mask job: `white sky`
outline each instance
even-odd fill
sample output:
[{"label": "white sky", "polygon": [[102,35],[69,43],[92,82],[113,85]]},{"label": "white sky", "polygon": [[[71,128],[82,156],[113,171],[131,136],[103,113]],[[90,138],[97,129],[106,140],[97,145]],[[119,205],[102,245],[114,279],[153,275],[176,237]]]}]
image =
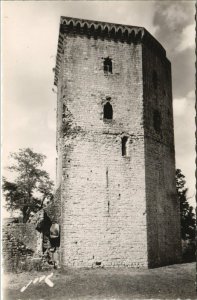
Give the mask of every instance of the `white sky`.
[{"label": "white sky", "polygon": [[[168,58],[171,60],[173,85],[175,137],[176,161],[176,166],[182,170],[185,176],[189,190],[188,196],[194,196],[190,201],[193,206],[195,202],[195,189],[195,103],[195,23],[194,19],[195,1],[98,1],[5,1],[1,3],[2,9],[2,94],[3,102],[2,106],[3,160],[3,166],[9,164],[8,154],[22,148],[29,147],[48,156],[44,167],[50,174],[52,179],[55,180],[56,138],[56,94],[52,92],[54,77],[52,70],[55,65],[60,16],[66,16],[133,25],[145,27],[149,32],[157,38],[166,49]],[[3,170],[4,176],[9,176],[8,171]]]}]

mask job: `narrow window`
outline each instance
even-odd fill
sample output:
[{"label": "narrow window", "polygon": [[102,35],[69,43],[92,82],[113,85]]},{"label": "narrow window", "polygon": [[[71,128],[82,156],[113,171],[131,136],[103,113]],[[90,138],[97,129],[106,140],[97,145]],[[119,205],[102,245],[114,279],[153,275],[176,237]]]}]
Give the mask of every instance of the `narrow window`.
[{"label": "narrow window", "polygon": [[112,60],[108,57],[104,59],[104,72],[107,73],[112,73]]},{"label": "narrow window", "polygon": [[153,121],[153,125],[156,132],[159,133],[161,130],[161,115],[159,111],[158,110],[154,110]]},{"label": "narrow window", "polygon": [[128,137],[124,136],[122,139],[122,156],[126,156],[128,155],[127,151],[128,153],[127,145],[128,141]]},{"label": "narrow window", "polygon": [[158,80],[156,71],[154,69],[152,77],[153,83],[154,88],[156,89],[158,84]]},{"label": "narrow window", "polygon": [[104,106],[104,119],[112,119],[113,117],[113,110],[112,106],[108,101]]},{"label": "narrow window", "polygon": [[65,122],[66,118],[66,107],[64,103],[63,106],[62,117],[62,121]]}]

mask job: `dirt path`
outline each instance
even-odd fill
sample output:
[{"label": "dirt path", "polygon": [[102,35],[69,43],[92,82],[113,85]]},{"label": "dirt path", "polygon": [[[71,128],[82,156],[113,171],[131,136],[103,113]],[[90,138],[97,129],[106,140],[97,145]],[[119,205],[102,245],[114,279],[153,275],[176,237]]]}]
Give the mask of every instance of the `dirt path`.
[{"label": "dirt path", "polygon": [[175,265],[154,269],[147,270],[125,269],[88,269],[52,271],[53,275],[51,279],[54,283],[54,287],[49,288],[44,281],[30,285],[22,294],[19,290],[32,279],[44,275],[48,275],[52,272],[40,272],[26,273],[6,275],[7,281],[7,287],[4,294],[3,300],[20,300],[42,299],[46,300],[89,299],[178,299],[196,299],[195,284],[195,263],[190,263],[186,264]]}]

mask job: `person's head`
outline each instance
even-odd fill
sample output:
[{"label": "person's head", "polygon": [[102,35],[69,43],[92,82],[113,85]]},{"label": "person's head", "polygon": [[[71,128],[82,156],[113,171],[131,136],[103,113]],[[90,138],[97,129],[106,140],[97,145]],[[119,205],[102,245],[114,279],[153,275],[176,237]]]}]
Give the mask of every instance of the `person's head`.
[{"label": "person's head", "polygon": [[49,205],[50,201],[49,199],[45,199],[43,203],[43,208],[45,208]]},{"label": "person's head", "polygon": [[32,219],[35,214],[32,210],[29,215],[29,219]]},{"label": "person's head", "polygon": [[52,216],[51,219],[52,224],[57,224],[58,222],[57,217],[56,216]]}]

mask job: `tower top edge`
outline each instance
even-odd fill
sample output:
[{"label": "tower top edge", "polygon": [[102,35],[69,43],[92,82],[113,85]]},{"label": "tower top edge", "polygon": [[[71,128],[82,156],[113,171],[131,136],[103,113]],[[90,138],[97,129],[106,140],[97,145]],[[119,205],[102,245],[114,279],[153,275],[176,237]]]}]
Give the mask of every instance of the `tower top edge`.
[{"label": "tower top edge", "polygon": [[80,22],[80,26],[81,25],[83,26],[86,22],[89,25],[93,25],[98,26],[100,25],[106,27],[104,26],[113,27],[113,26],[118,27],[116,26],[123,28],[129,27],[130,28],[134,28],[145,29],[142,27],[136,26],[124,24],[116,23],[107,22],[103,21],[98,21],[89,19],[75,18],[71,17],[61,16],[60,19],[60,24],[62,24],[66,22],[70,23],[72,20],[75,25]]},{"label": "tower top edge", "polygon": [[57,85],[58,79],[59,70],[61,58],[61,54],[63,50],[63,44],[64,34],[77,34],[92,37],[102,37],[102,39],[110,39],[116,41],[132,43],[140,43],[147,46],[157,52],[161,56],[166,58],[166,52],[162,45],[143,27],[114,23],[84,19],[62,16],[61,15],[60,20],[58,47],[56,61],[55,73],[55,77],[54,84]]}]

